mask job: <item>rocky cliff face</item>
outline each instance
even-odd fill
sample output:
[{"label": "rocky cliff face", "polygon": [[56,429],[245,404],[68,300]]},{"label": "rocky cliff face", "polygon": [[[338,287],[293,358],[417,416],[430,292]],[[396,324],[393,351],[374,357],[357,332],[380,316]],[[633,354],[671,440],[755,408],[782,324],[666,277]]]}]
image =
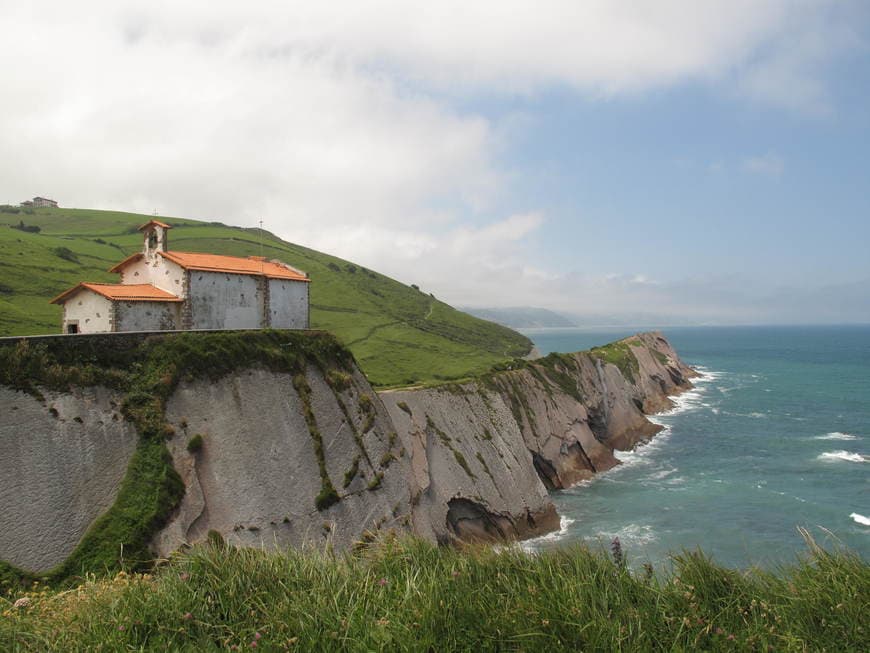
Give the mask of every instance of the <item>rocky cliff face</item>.
[{"label": "rocky cliff face", "polygon": [[415,532],[442,541],[456,538],[497,540],[529,537],[558,528],[559,521],[547,490],[566,488],[620,463],[613,450],[629,450],[661,429],[644,415],[671,407],[669,396],[691,387],[689,379],[693,374],[660,333],[646,333],[588,352],[551,356],[471,382],[429,389],[383,392],[380,396],[410,457]]},{"label": "rocky cliff face", "polygon": [[[346,549],[367,530],[410,528],[409,458],[402,449],[387,415],[365,378],[355,368],[352,373],[332,372],[332,384],[317,366],[307,365],[300,377],[258,369],[239,370],[216,381],[198,380],[181,384],[167,404],[166,419],[178,435],[168,443],[175,467],[187,488],[178,510],[153,542],[159,555],[166,555],[185,543],[203,540],[210,530],[219,533],[231,544],[254,546],[294,546],[331,544]],[[197,434],[203,439],[201,448],[189,452],[188,445]],[[322,498],[327,483],[336,491],[328,501]]]},{"label": "rocky cliff face", "polygon": [[551,489],[565,488],[619,464],[613,450],[630,450],[662,429],[645,417],[672,407],[671,396],[691,387],[690,378],[696,374],[681,361],[671,346],[659,332],[641,334],[591,351],[549,356],[533,363],[523,369],[494,376],[488,384],[510,405],[541,480]]},{"label": "rocky cliff face", "polygon": [[41,401],[26,393],[0,386],[0,504],[0,559],[29,570],[45,570],[59,564],[70,555],[90,525],[113,504],[138,438],[135,428],[119,416],[119,396],[103,387],[80,389],[68,393],[46,392]]},{"label": "rocky cliff face", "polygon": [[[64,341],[3,358],[19,371],[0,370],[0,499],[0,573],[3,561],[36,573],[63,563],[120,565],[115,556],[123,543],[129,560],[132,543],[106,541],[110,534],[146,540],[158,556],[217,532],[230,543],[253,546],[332,545],[342,549],[380,529],[406,530],[439,541],[525,539],[557,528],[559,519],[546,490],[567,487],[619,463],[613,451],[630,448],[659,430],[643,415],[669,407],[669,395],[688,387],[692,375],[660,333],[644,334],[592,351],[516,363],[516,367],[464,384],[376,393],[345,352],[326,336],[267,332],[263,334],[190,334],[134,343],[110,356],[94,345],[85,356],[103,368],[69,368]],[[170,502],[139,519],[132,535],[125,531],[130,511],[145,497]],[[114,383],[116,390],[101,389],[100,381]],[[94,546],[105,549],[98,557],[89,552]]]}]

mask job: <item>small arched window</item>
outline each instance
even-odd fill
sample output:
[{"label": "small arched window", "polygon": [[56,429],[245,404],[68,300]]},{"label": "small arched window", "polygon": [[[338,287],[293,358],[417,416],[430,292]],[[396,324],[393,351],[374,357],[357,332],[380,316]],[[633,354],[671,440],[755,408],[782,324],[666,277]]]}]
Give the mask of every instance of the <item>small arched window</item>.
[{"label": "small arched window", "polygon": [[156,249],[158,241],[158,238],[156,230],[151,230],[148,237],[148,245],[149,249]]}]

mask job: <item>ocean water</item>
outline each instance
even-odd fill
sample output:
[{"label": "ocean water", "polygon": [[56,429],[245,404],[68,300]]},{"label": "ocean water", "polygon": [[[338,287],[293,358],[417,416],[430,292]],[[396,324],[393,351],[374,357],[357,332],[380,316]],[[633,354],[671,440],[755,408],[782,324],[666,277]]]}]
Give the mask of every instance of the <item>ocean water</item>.
[{"label": "ocean water", "polygon": [[[693,390],[678,397],[676,409],[652,418],[666,427],[650,444],[628,453],[617,453],[623,464],[579,486],[553,494],[562,519],[562,531],[529,542],[532,550],[583,540],[607,546],[617,536],[632,562],[667,563],[670,553],[699,547],[723,564],[738,567],[754,565],[770,568],[792,560],[807,548],[796,527],[806,527],[818,542],[827,546],[845,545],[870,560],[870,358],[870,326],[830,327],[685,327],[661,329],[684,360],[702,373]],[[525,330],[543,353],[584,349],[635,333],[643,328]]]}]

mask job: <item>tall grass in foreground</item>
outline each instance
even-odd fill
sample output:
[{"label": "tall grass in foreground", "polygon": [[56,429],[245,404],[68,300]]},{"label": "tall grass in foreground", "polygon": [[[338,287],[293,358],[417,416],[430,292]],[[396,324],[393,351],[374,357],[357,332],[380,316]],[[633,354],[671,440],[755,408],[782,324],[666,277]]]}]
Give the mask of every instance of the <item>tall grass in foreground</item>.
[{"label": "tall grass in foreground", "polygon": [[537,651],[680,650],[870,650],[867,621],[870,580],[869,566],[855,554],[811,548],[806,558],[775,573],[759,571],[740,572],[720,567],[701,553],[684,553],[674,557],[673,570],[662,576],[632,571],[601,553],[578,547],[531,556],[516,550],[439,548],[414,539],[388,540],[351,555],[295,551],[273,553],[206,545],[179,556],[150,575],[120,575],[104,580],[89,579],[68,592],[34,589],[0,599],[0,650],[270,650],[399,650],[428,651],[511,650]]}]

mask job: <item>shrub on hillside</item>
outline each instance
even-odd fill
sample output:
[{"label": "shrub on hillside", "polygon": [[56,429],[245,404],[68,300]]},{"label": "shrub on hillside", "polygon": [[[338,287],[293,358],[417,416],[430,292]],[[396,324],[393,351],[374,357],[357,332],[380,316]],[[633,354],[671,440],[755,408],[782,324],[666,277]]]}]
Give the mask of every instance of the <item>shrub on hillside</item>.
[{"label": "shrub on hillside", "polygon": [[52,249],[52,253],[62,259],[75,263],[79,263],[78,257],[70,249],[66,247],[61,246]]},{"label": "shrub on hillside", "polygon": [[202,450],[204,444],[204,440],[202,434],[196,434],[188,441],[187,448],[188,452],[193,454],[197,453]]},{"label": "shrub on hillside", "polygon": [[36,225],[26,225],[23,221],[19,221],[19,225],[9,225],[13,228],[24,232],[33,233],[39,233],[42,229]]}]

